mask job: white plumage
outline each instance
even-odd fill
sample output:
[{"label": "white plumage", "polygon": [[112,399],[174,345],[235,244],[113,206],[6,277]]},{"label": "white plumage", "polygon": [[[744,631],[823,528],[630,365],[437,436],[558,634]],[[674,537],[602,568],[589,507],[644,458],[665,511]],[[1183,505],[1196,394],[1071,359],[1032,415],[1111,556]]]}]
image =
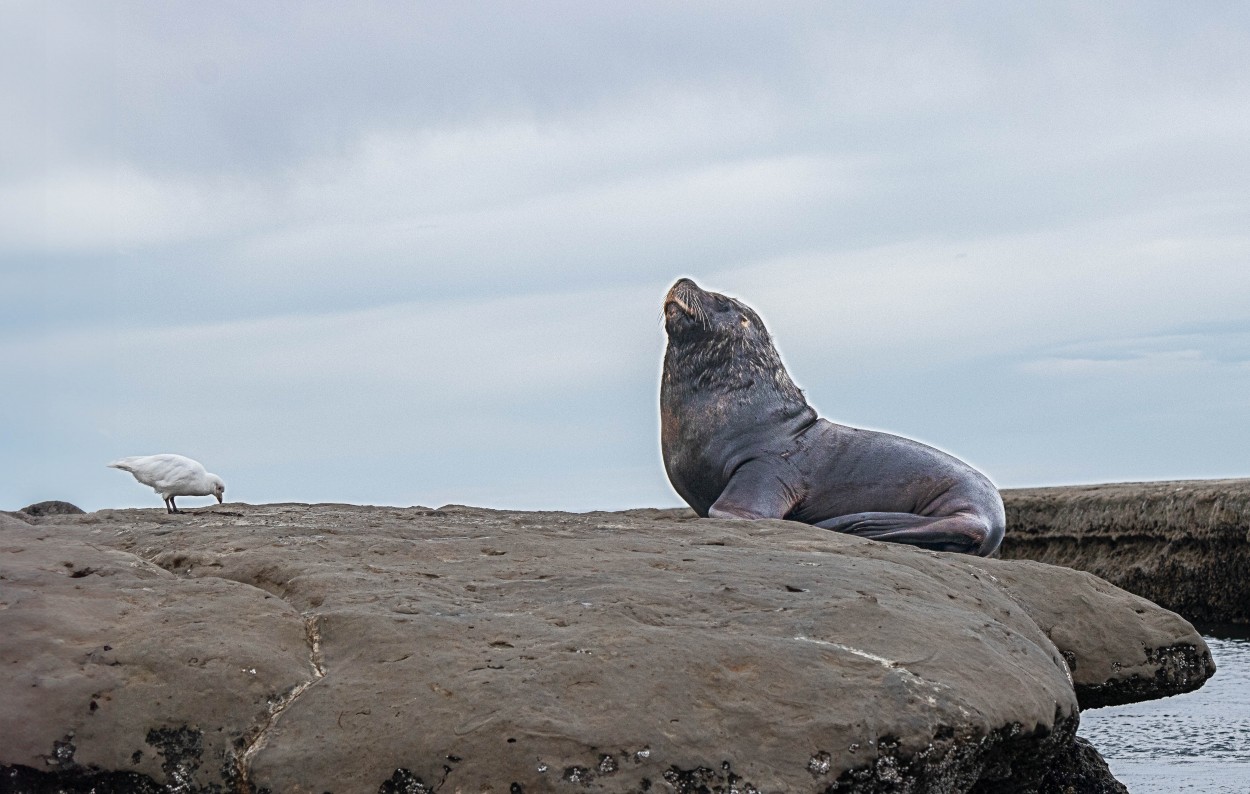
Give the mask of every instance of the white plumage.
[{"label": "white plumage", "polygon": [[150,486],[165,502],[168,513],[179,513],[174,500],[176,496],[215,496],[218,502],[222,504],[225,486],[221,478],[206,471],[203,465],[196,461],[177,454],[160,454],[156,455],[125,457],[106,465],[129,472],[141,483]]}]

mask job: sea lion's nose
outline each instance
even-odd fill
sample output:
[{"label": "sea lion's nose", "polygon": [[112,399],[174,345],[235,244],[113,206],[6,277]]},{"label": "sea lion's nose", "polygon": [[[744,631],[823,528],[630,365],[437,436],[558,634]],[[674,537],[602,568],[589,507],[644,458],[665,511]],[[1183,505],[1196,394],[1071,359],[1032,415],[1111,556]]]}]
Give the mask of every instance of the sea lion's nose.
[{"label": "sea lion's nose", "polygon": [[703,292],[693,280],[684,277],[677,280],[672,286],[668,292],[665,299],[666,304],[674,302],[681,304],[685,308],[685,303]]}]

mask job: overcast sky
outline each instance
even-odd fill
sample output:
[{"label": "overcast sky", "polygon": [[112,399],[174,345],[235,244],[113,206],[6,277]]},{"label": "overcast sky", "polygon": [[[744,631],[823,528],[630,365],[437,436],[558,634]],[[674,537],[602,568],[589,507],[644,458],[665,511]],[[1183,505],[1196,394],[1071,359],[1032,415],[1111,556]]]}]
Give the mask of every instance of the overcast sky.
[{"label": "overcast sky", "polygon": [[0,23],[0,510],[57,498],[88,508],[161,505],[158,496],[104,464],[121,455],[181,452],[225,478],[229,501],[322,501],[583,510],[681,504],[665,478],[657,441],[662,295],[679,276],[745,300],[764,317],[795,380],[826,418],[918,438],[972,462],[1003,487],[1129,480],[1250,476],[1250,5],[1243,3],[892,3],[32,2],[4,0]]}]

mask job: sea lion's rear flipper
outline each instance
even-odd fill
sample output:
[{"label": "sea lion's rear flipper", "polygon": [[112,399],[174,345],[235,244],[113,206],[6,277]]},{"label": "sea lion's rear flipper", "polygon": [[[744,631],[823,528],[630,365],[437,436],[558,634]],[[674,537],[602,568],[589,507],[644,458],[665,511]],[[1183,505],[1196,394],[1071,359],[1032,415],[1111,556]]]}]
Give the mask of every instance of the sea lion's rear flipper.
[{"label": "sea lion's rear flipper", "polygon": [[783,476],[787,471],[786,467],[761,460],[752,460],[738,467],[731,476],[727,485],[708,512],[708,517],[750,519],[784,518],[798,500],[798,496]]},{"label": "sea lion's rear flipper", "polygon": [[997,548],[1001,535],[996,537],[990,523],[980,516],[968,512],[945,516],[923,516],[907,513],[881,512],[863,512],[824,520],[813,524],[818,527],[877,540],[904,543],[936,551],[945,551],[987,555]]}]

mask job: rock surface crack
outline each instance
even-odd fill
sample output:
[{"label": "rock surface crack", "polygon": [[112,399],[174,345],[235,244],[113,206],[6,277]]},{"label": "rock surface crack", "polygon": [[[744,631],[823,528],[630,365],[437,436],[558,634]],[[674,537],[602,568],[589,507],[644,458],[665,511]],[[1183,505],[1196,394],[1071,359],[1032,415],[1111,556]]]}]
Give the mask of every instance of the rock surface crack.
[{"label": "rock surface crack", "polygon": [[236,758],[235,763],[237,773],[245,791],[255,790],[251,776],[252,765],[256,756],[267,744],[270,734],[276,726],[282,714],[287,710],[310,688],[325,677],[326,673],[322,649],[319,619],[316,615],[304,616],[305,633],[309,649],[309,663],[312,675],[309,679],[298,684],[283,695],[270,703],[267,716],[246,747]]}]

